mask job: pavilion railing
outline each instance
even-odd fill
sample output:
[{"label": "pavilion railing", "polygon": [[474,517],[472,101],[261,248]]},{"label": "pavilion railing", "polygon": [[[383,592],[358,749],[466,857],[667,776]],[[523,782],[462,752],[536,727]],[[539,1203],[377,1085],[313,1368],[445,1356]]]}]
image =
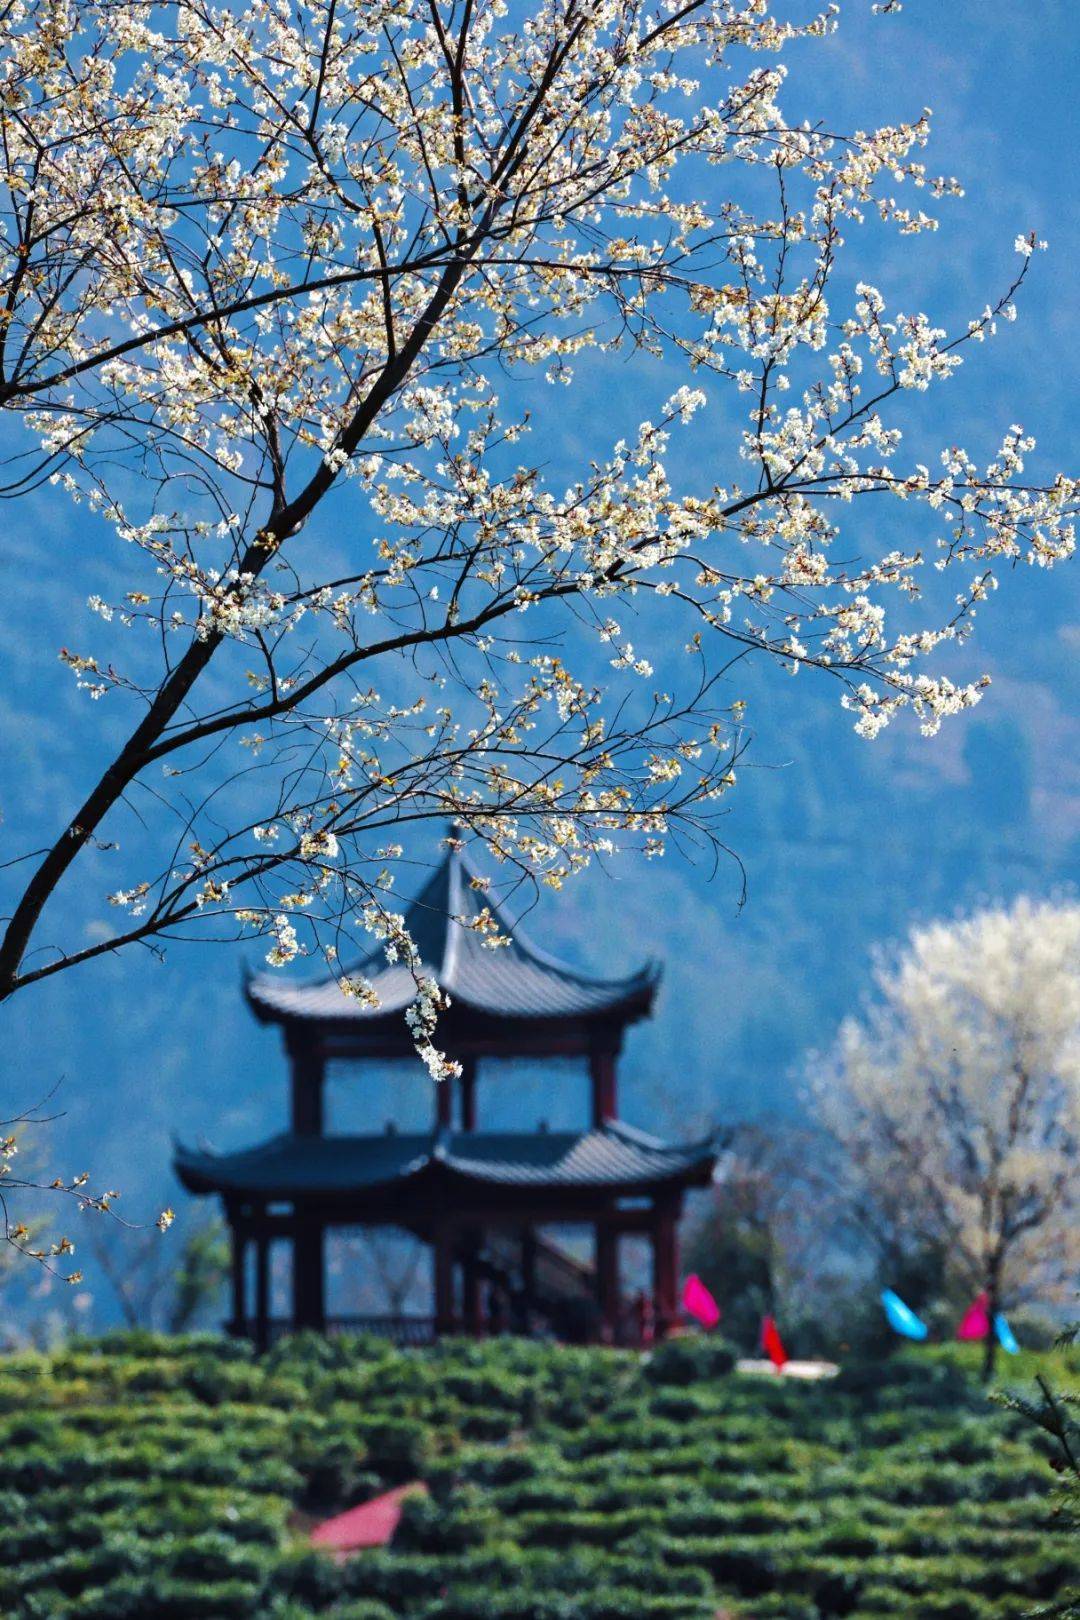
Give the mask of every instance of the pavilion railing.
[{"label": "pavilion railing", "polygon": [[[321,1330],[328,1335],[372,1335],[384,1338],[398,1346],[417,1346],[432,1343],[435,1337],[434,1317],[381,1315],[328,1316]],[[239,1321],[233,1320],[227,1324],[227,1331],[233,1336],[250,1338],[258,1343],[272,1344],[298,1331],[296,1323],[290,1318],[273,1317],[261,1324],[258,1319],[250,1317]]]},{"label": "pavilion railing", "polygon": [[[328,1335],[372,1335],[386,1339],[398,1347],[430,1345],[436,1338],[434,1318],[429,1316],[373,1315],[339,1315],[328,1317],[321,1331]],[[623,1347],[648,1347],[654,1337],[651,1315],[632,1302],[623,1302],[619,1310],[612,1342]],[[299,1330],[292,1318],[274,1317],[261,1324],[256,1317],[228,1321],[225,1328],[230,1335],[250,1338],[258,1345],[269,1346]],[[508,1332],[509,1323],[493,1330],[498,1337]],[[454,1333],[465,1331],[460,1321],[454,1325]],[[485,1338],[492,1330],[489,1326],[484,1333]]]}]

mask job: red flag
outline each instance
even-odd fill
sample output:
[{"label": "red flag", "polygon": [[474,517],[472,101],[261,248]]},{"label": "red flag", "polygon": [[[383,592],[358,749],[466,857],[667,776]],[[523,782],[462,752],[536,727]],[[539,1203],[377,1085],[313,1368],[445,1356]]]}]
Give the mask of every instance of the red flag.
[{"label": "red flag", "polygon": [[779,1372],[789,1359],[779,1334],[774,1317],[767,1314],[762,1320],[761,1339],[762,1347]]},{"label": "red flag", "polygon": [[956,1330],[956,1338],[961,1341],[985,1339],[990,1332],[989,1303],[988,1293],[982,1292],[969,1307]]},{"label": "red flag", "polygon": [[685,1312],[708,1329],[714,1329],[719,1322],[721,1314],[720,1309],[710,1291],[697,1274],[690,1274],[685,1281],[682,1297],[682,1305]]}]

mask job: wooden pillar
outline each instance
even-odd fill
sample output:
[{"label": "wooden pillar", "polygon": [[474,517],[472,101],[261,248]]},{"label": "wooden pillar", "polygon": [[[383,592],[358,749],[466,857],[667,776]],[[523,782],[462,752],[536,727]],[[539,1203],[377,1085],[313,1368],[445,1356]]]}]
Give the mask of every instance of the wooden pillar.
[{"label": "wooden pillar", "polygon": [[527,1312],[531,1312],[534,1307],[536,1284],[536,1267],[537,1245],[535,1231],[531,1226],[522,1231],[522,1280]]},{"label": "wooden pillar", "polygon": [[663,1339],[678,1323],[678,1241],[677,1230],[679,1210],[677,1202],[666,1201],[656,1207],[652,1228],[653,1258],[653,1285],[656,1338]]},{"label": "wooden pillar", "polygon": [[435,1333],[441,1335],[453,1333],[456,1327],[454,1289],[454,1250],[452,1233],[444,1224],[437,1227],[433,1245],[434,1303]]},{"label": "wooden pillar", "polygon": [[270,1339],[269,1326],[269,1240],[266,1230],[262,1227],[255,1237],[255,1342],[258,1350],[268,1349]]},{"label": "wooden pillar", "polygon": [[461,1095],[461,1129],[465,1132],[475,1131],[477,1122],[476,1107],[476,1086],[477,1064],[475,1057],[463,1059],[460,1081]]},{"label": "wooden pillar", "polygon": [[617,1093],[616,1054],[612,1051],[594,1051],[590,1056],[590,1071],[592,1096],[591,1121],[593,1128],[599,1128],[608,1120],[617,1118]]},{"label": "wooden pillar", "polygon": [[232,1318],[230,1325],[231,1333],[242,1334],[246,1332],[245,1259],[246,1242],[236,1214],[229,1213],[231,1244],[231,1272]]},{"label": "wooden pillar", "polygon": [[511,1310],[510,1331],[531,1336],[536,1313],[537,1238],[534,1227],[521,1228],[520,1239],[521,1243],[520,1260],[521,1290],[519,1295],[511,1297]]},{"label": "wooden pillar", "polygon": [[453,1081],[447,1079],[435,1081],[436,1103],[436,1129],[452,1130],[453,1122]]},{"label": "wooden pillar", "polygon": [[324,1130],[324,1103],[325,1059],[309,1033],[290,1031],[285,1040],[291,1064],[291,1117],[293,1134],[305,1136],[321,1136]]},{"label": "wooden pillar", "polygon": [[620,1314],[618,1252],[619,1233],[616,1227],[609,1222],[603,1221],[597,1223],[595,1256],[597,1291],[597,1300],[601,1315],[601,1335],[604,1343],[613,1344],[619,1340]]},{"label": "wooden pillar", "polygon": [[482,1239],[478,1233],[470,1242],[469,1251],[463,1261],[463,1307],[465,1332],[476,1339],[482,1337],[484,1329],[481,1282],[476,1256]]},{"label": "wooden pillar", "polygon": [[295,1225],[293,1263],[293,1309],[294,1327],[325,1331],[324,1260],[324,1224],[319,1216],[307,1212],[297,1213]]}]

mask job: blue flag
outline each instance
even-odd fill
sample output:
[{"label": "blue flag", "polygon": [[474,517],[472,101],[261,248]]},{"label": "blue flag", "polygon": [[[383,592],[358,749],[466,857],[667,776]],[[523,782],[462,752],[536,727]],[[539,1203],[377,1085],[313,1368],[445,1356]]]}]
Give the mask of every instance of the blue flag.
[{"label": "blue flag", "polygon": [[1020,1352],[1020,1347],[1004,1315],[999,1313],[994,1316],[994,1328],[1001,1347],[1009,1354],[1016,1354]]},{"label": "blue flag", "polygon": [[898,1334],[913,1340],[921,1341],[927,1339],[928,1327],[903,1301],[896,1293],[889,1289],[884,1289],[880,1296],[889,1324]]}]

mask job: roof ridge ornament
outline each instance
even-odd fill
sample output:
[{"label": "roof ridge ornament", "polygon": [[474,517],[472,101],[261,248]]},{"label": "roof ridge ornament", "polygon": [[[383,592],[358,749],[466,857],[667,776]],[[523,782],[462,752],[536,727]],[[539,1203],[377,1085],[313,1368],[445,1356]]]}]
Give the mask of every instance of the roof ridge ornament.
[{"label": "roof ridge ornament", "polygon": [[458,940],[463,931],[463,925],[458,919],[463,900],[462,883],[463,848],[456,844],[448,850],[447,863],[447,913],[445,925],[442,960],[439,979],[440,987],[448,989],[455,967]]}]

